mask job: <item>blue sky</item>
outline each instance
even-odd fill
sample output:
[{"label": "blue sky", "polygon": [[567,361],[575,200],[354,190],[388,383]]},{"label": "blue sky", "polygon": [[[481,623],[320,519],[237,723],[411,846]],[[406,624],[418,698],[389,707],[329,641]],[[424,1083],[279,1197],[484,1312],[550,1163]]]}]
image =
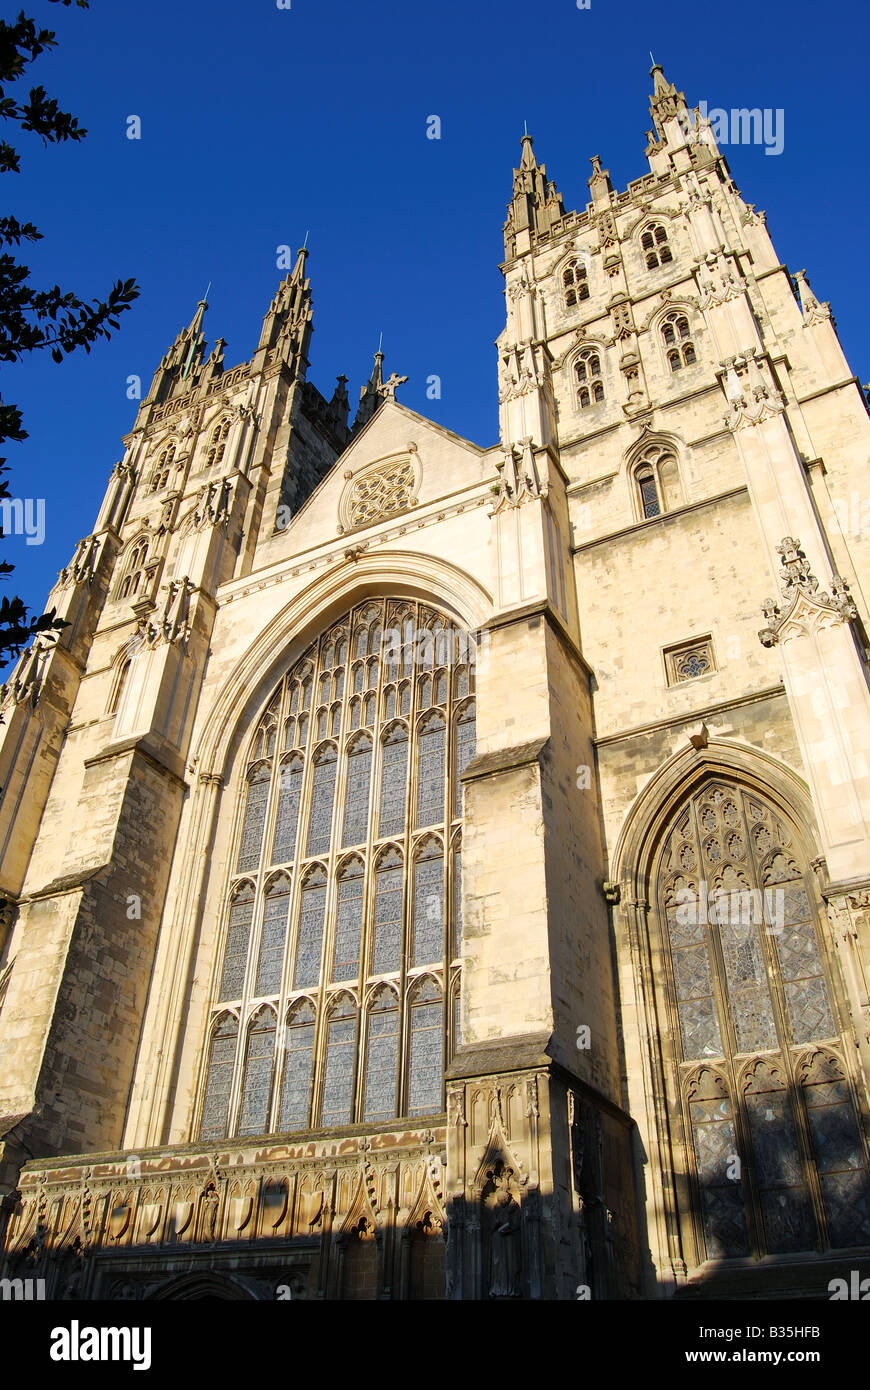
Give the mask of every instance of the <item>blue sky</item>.
[{"label": "blue sky", "polygon": [[[501,228],[525,119],[568,208],[586,206],[590,155],[599,152],[618,189],[646,172],[650,47],[693,106],[782,108],[785,146],[777,157],[752,144],[724,150],[743,196],[765,210],[779,258],[793,269],[806,267],[818,297],[831,301],[848,358],[863,382],[870,370],[863,333],[870,297],[866,261],[868,192],[864,176],[867,9],[852,0],[824,10],[805,2],[736,0],[725,9],[594,0],[582,11],[573,0],[443,0],[295,0],[284,10],[273,0],[150,0],[145,6],[94,0],[89,11],[24,0],[24,9],[58,32],[59,46],[30,71],[89,131],[84,143],[44,149],[32,136],[11,137],[23,155],[21,175],[5,175],[5,208],[37,223],[46,238],[29,255],[35,281],[100,296],[115,278],[135,276],[143,293],[110,342],[56,364],[36,358],[3,371],[2,396],[22,407],[29,440],[9,447],[13,495],[46,498],[46,537],[39,547],[9,536],[1,554],[17,566],[7,585],[38,612],[54,579],[94,520],[107,478],[136,415],[125,382],[135,372],[146,389],[159,359],[211,281],[208,338],[225,337],[227,368],[249,356],[277,282],[276,247],[299,245],[308,230],[315,315],[309,376],[327,396],[342,371],[354,404],[383,331],[387,370],[410,376],[398,398],[481,445],[498,436],[494,340],[503,323]],[[425,399],[429,374],[442,378],[442,399]],[[441,140],[426,139],[427,116],[441,117]],[[126,139],[129,115],[141,117],[142,139]]]}]

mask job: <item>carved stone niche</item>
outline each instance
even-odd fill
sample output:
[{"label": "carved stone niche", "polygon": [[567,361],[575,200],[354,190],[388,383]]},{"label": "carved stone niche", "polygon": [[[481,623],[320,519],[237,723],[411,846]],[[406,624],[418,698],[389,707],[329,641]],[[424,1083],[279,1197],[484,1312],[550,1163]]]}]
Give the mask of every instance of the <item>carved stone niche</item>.
[{"label": "carved stone niche", "polygon": [[481,1218],[483,1295],[492,1299],[522,1298],[525,1291],[525,1279],[522,1230],[521,1194],[514,1170],[499,1158],[486,1173],[486,1181],[481,1193]]}]

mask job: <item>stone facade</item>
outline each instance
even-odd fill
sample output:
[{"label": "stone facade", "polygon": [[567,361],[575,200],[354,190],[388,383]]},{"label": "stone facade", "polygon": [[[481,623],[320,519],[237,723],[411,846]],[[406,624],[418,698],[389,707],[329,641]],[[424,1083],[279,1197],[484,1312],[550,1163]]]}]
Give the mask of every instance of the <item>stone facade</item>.
[{"label": "stone facade", "polygon": [[[481,449],[401,405],[379,354],[351,424],[344,376],[328,401],[306,378],[312,311],[305,250],[273,298],[252,361],[224,371],[221,340],[206,354],[202,305],[162,361],[113,472],[99,516],[49,597],[69,625],[54,645],[38,640],[4,685],[0,756],[0,1169],[7,1272],[39,1271],[54,1297],[543,1299],[822,1295],[832,1267],[870,1255],[867,1084],[870,1068],[870,703],[867,636],[868,533],[853,517],[870,435],[865,398],[841,351],[829,307],[778,261],[762,214],[741,198],[710,129],[655,66],[648,172],[619,194],[595,157],[586,210],[570,213],[525,136],[505,227],[506,326],[498,341],[500,443]],[[436,655],[443,636],[471,640],[470,655]]]}]

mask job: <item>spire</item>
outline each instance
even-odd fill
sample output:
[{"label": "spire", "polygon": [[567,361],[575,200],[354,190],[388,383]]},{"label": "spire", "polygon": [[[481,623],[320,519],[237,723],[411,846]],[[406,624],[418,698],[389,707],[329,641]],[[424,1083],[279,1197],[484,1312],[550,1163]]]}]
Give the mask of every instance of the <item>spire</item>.
[{"label": "spire", "polygon": [[360,402],[352,427],[354,434],[365,425],[372,417],[384,399],[383,392],[383,376],[382,369],[384,358],[384,354],[379,347],[374,356],[374,366],[369,380],[363,387],[360,394]]},{"label": "spire", "polygon": [[609,206],[613,189],[609,170],[602,168],[600,155],[593,155],[590,161],[592,165],[592,174],[588,182],[593,203],[596,209]]},{"label": "spire", "polygon": [[[163,401],[174,395],[182,395],[196,385],[202,366],[206,342],[203,330],[204,315],[209,306],[205,297],[198,302],[193,318],[189,326],[179,331],[173,343],[164,355],[154,376],[147,401]],[[210,283],[206,294],[212,288]]]},{"label": "spire", "polygon": [[276,354],[289,363],[293,361],[299,374],[303,377],[307,364],[307,350],[311,332],[312,310],[310,282],[306,273],[306,265],[309,252],[304,244],[298,251],[294,266],[281,283],[264,318],[258,349]]},{"label": "spire", "polygon": [[334,431],[346,438],[349,433],[348,424],[349,401],[346,388],[348,377],[341,373],[337,378],[336,386],[328,405],[327,412],[330,424]]},{"label": "spire", "polygon": [[547,179],[545,165],[539,165],[534,153],[533,138],[526,129],[522,137],[522,146],[519,167],[513,170],[513,192],[504,229],[506,256],[511,257],[523,254],[530,249],[537,237],[551,230],[566,216],[562,198],[553,182]]},{"label": "spire", "polygon": [[650,111],[659,141],[667,141],[666,124],[673,120],[681,121],[681,128],[684,132],[689,120],[689,113],[684,94],[676,89],[675,85],[666,79],[662,66],[653,60],[650,75],[653,79],[653,92],[650,98]]}]

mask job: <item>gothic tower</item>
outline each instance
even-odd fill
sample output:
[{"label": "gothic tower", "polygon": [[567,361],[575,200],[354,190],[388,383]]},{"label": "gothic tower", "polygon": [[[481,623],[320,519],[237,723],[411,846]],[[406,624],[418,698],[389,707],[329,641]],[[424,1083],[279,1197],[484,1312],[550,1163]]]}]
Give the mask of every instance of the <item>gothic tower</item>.
[{"label": "gothic tower", "polygon": [[276,292],[251,361],[225,370],[222,339],[206,354],[203,301],[160,363],[96,519],[49,599],[70,626],[26,652],[1,692],[0,1168],[7,1270],[40,1269],[56,1296],[133,1297],[488,1299],[821,1296],[844,1251],[858,1268],[870,1253],[868,1154],[870,851],[867,532],[854,513],[870,430],[863,393],[844,358],[829,307],[778,261],[762,214],[740,196],[712,127],[654,66],[647,172],[619,193],[595,155],[585,209],[571,212],[524,135],[505,226],[506,324],[498,339],[499,443],[482,449],[404,407],[378,353],[351,427],[345,376],[329,401],[306,379],[312,314],[306,250]]}]

